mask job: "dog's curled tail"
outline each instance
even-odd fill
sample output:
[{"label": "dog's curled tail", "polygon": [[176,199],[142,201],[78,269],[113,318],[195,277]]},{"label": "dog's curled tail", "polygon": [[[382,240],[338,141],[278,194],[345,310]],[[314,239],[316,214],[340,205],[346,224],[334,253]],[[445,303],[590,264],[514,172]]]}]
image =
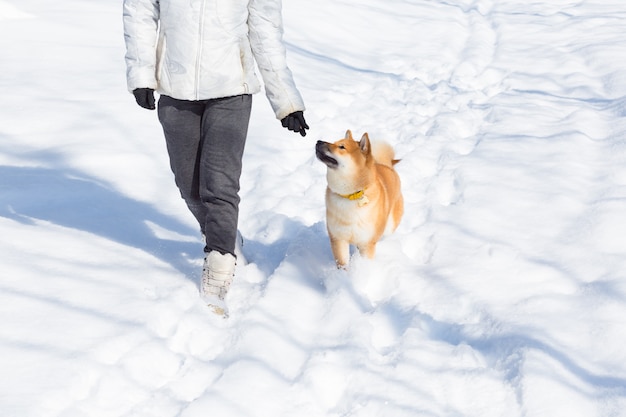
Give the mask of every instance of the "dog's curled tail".
[{"label": "dog's curled tail", "polygon": [[394,159],[395,155],[394,149],[391,145],[386,142],[382,141],[376,141],[371,143],[372,149],[372,154],[374,158],[377,163],[391,167],[391,168],[401,160],[398,159]]}]

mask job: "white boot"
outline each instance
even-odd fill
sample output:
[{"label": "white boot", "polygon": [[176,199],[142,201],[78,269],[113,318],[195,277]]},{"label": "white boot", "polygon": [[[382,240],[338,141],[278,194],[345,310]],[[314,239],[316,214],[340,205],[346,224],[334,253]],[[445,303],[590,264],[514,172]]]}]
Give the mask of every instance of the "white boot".
[{"label": "white boot", "polygon": [[224,299],[232,282],[235,273],[236,261],[235,257],[231,254],[222,254],[214,250],[205,255],[200,291],[202,299],[212,308],[215,313],[227,316],[227,311]]}]

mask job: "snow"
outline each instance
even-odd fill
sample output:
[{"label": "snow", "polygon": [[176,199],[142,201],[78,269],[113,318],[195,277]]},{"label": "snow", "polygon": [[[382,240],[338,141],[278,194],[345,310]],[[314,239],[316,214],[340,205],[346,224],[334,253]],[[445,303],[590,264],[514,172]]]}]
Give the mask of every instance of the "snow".
[{"label": "snow", "polygon": [[[0,0],[0,235],[0,415],[25,417],[368,416],[560,416],[603,417],[626,416],[626,249],[626,45],[624,0],[437,0],[283,1],[289,64],[307,104],[308,135],[303,138],[281,128],[263,95],[256,96],[244,164],[240,225],[247,264],[239,266],[229,297],[230,319],[224,320],[210,313],[197,296],[203,249],[197,227],[175,188],[156,114],[139,108],[126,90],[120,1],[63,1]],[[315,141],[340,139],[348,129],[395,145],[407,212],[398,230],[380,243],[374,261],[354,255],[348,272],[335,269],[324,224],[325,167],[314,156]]]}]

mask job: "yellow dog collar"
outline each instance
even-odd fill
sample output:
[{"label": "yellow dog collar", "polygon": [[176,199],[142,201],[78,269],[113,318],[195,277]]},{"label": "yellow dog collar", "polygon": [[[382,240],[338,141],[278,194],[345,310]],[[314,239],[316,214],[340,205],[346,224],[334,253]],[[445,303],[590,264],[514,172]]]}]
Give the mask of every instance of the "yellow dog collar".
[{"label": "yellow dog collar", "polygon": [[365,189],[358,191],[351,194],[344,195],[340,194],[338,194],[340,197],[348,199],[352,201],[356,201],[358,202],[358,206],[361,207],[365,205],[369,202],[369,200],[365,194]]},{"label": "yellow dog collar", "polygon": [[362,198],[363,198],[365,190],[361,190],[354,193],[345,195],[341,194],[338,194],[342,197],[351,200],[358,200]]}]

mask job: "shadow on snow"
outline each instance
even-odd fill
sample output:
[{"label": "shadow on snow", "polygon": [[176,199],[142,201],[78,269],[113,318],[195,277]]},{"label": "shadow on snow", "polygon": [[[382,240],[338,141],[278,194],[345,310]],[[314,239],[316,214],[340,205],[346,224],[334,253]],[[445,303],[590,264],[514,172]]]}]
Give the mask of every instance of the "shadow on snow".
[{"label": "shadow on snow", "polygon": [[[197,265],[193,265],[188,259],[203,255],[199,232],[169,216],[162,214],[148,204],[131,199],[97,181],[82,174],[59,170],[44,168],[0,166],[0,215],[25,224],[33,223],[32,219],[44,220],[61,226],[84,231],[130,246],[141,249],[168,263],[191,279],[195,279]],[[173,240],[158,238],[150,227],[150,223],[167,230],[183,235],[198,236],[198,242]]]}]

